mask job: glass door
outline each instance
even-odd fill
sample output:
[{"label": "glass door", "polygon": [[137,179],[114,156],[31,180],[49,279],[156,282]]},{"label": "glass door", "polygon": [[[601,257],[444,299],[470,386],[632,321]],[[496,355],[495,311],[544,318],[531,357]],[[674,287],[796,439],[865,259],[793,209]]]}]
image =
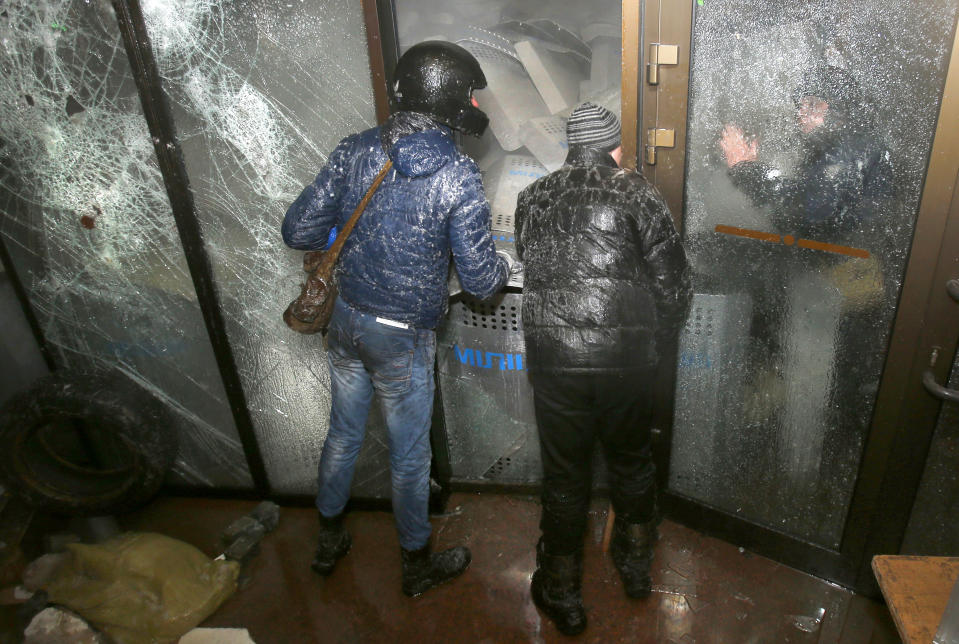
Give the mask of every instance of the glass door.
[{"label": "glass door", "polygon": [[892,362],[890,348],[902,339],[898,318],[922,313],[902,310],[910,251],[916,254],[922,225],[936,216],[920,208],[953,42],[956,13],[955,2],[829,1],[778,4],[732,0],[650,1],[645,4],[637,143],[637,162],[664,193],[681,228],[694,272],[694,305],[680,340],[670,432],[664,431],[662,472],[667,504],[682,518],[800,567],[850,585],[855,583],[870,523],[884,511],[875,507],[896,423],[889,420],[908,404],[882,403],[901,365]]}]

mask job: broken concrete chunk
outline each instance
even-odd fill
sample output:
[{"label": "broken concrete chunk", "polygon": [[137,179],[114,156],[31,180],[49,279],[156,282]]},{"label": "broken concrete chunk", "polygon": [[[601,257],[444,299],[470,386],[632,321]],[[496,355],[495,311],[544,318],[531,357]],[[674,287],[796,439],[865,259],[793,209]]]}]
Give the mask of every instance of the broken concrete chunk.
[{"label": "broken concrete chunk", "polygon": [[196,628],[185,634],[179,641],[179,644],[255,644],[246,629],[238,628]]},{"label": "broken concrete chunk", "polygon": [[254,533],[264,534],[266,530],[258,521],[249,515],[245,515],[230,523],[221,535],[221,542],[225,545],[230,543],[242,535]]},{"label": "broken concrete chunk", "polygon": [[231,541],[225,549],[223,554],[226,559],[243,563],[248,561],[259,552],[259,544],[265,533],[264,528],[256,523],[257,528],[241,534]]},{"label": "broken concrete chunk", "polygon": [[61,552],[44,555],[29,563],[23,573],[23,587],[32,592],[36,592],[46,585],[53,577],[58,569],[69,557],[68,553]]},{"label": "broken concrete chunk", "polygon": [[257,506],[249,515],[260,523],[268,532],[273,530],[278,526],[280,515],[280,509],[277,504],[269,501],[264,501]]},{"label": "broken concrete chunk", "polygon": [[85,621],[75,614],[60,608],[50,607],[38,613],[31,621],[24,632],[24,644],[106,644],[106,640],[89,626]]}]

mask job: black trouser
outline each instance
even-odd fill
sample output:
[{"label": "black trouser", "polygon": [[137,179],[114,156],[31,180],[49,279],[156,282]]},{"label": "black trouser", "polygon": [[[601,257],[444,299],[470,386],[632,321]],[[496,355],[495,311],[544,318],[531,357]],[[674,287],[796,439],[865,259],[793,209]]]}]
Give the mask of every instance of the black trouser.
[{"label": "black trouser", "polygon": [[542,456],[543,476],[541,530],[546,551],[557,556],[580,552],[585,532],[592,479],[591,463],[594,444],[597,436],[603,447],[607,465],[611,498],[616,515],[628,523],[644,523],[654,518],[656,493],[650,439],[650,427],[653,393],[651,372],[620,375],[558,375],[535,373],[530,375],[534,390],[534,403]]}]

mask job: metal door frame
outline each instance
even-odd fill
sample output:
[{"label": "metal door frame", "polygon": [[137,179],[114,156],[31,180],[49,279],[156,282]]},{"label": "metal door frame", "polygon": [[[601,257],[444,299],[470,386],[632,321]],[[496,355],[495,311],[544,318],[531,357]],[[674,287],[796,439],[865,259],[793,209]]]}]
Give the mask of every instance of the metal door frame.
[{"label": "metal door frame", "polygon": [[[941,403],[924,389],[921,380],[934,346],[940,349],[934,369],[938,383],[946,382],[956,352],[959,327],[956,304],[946,293],[945,282],[959,276],[959,134],[951,125],[959,121],[959,36],[954,27],[952,48],[935,137],[921,197],[919,212],[877,399],[839,549],[823,547],[744,520],[669,491],[665,484],[668,473],[672,422],[671,411],[657,420],[654,449],[664,492],[661,496],[666,514],[684,524],[818,576],[874,596],[879,593],[869,565],[873,554],[899,552],[923,471]],[[671,210],[678,229],[682,229],[686,166],[685,149],[690,60],[695,3],[690,0],[623,0],[623,112],[624,156],[659,188]],[[653,43],[679,44],[679,63],[661,68],[655,87],[645,82]],[[655,166],[644,163],[643,154],[648,129],[675,128],[675,148],[658,148]]]}]

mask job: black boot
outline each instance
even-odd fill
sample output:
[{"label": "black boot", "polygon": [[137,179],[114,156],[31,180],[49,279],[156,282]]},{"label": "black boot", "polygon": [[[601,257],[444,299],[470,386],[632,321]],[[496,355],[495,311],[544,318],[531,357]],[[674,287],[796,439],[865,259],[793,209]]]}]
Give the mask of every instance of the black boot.
[{"label": "black boot", "polygon": [[323,576],[328,576],[332,572],[337,560],[347,554],[351,546],[351,536],[342,524],[342,514],[332,518],[327,518],[319,514],[320,532],[314,559],[311,565],[312,570]]},{"label": "black boot", "polygon": [[576,635],[585,629],[587,622],[581,594],[582,562],[581,554],[558,556],[546,553],[542,540],[537,546],[537,570],[533,573],[531,585],[531,594],[535,604],[553,621],[560,632],[566,635]]},{"label": "black boot", "polygon": [[644,523],[628,524],[617,516],[615,520],[610,546],[610,553],[622,580],[627,597],[636,599],[648,597],[651,591],[650,569],[653,558],[653,547],[658,535],[655,520]]},{"label": "black boot", "polygon": [[434,587],[461,574],[468,566],[471,560],[471,554],[468,548],[461,546],[456,547],[437,553],[432,553],[428,544],[421,549],[413,551],[401,549],[402,565],[402,593],[413,598]]}]

